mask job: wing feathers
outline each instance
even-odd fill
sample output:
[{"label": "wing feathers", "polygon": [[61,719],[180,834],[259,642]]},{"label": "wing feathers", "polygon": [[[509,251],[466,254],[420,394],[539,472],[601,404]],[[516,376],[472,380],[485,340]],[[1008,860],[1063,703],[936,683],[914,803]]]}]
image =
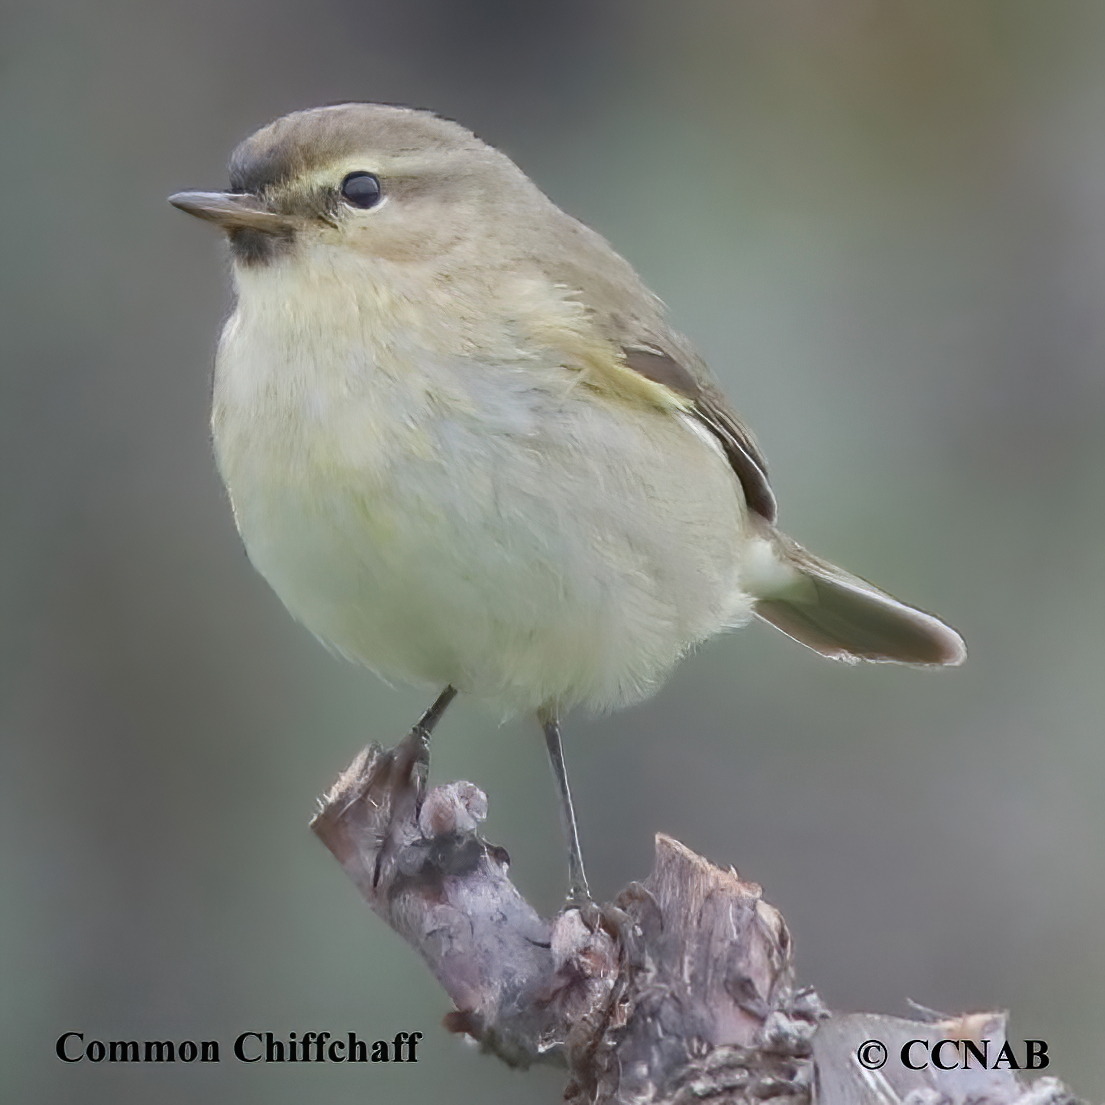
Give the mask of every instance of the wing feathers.
[{"label": "wing feathers", "polygon": [[751,433],[728,407],[720,392],[698,378],[676,359],[661,351],[642,347],[625,347],[625,364],[642,376],[666,387],[690,400],[692,405],[688,412],[699,420],[718,440],[741,483],[748,507],[767,521],[774,522],[777,515],[776,501],[767,478],[766,463]]}]

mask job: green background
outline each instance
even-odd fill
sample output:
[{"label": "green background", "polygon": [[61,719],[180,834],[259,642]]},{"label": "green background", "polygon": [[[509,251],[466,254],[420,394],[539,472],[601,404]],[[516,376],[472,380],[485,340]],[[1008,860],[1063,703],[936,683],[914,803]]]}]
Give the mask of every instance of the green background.
[{"label": "green background", "polygon": [[[232,145],[277,114],[318,103],[367,98],[435,108],[505,150],[561,205],[608,236],[668,303],[757,431],[770,461],[785,528],[809,546],[957,625],[972,653],[961,671],[836,667],[759,624],[701,648],[652,702],[608,718],[569,717],[565,740],[592,883],[602,896],[647,873],[658,829],[762,884],[795,934],[799,974],[835,1008],[904,1013],[906,997],[947,1011],[1011,1007],[1013,1038],[1047,1038],[1055,1072],[1090,1099],[1105,1098],[1105,742],[1102,738],[1105,502],[1105,4],[1072,0],[563,0],[556,4],[430,0],[7,1],[0,19],[0,548],[2,865],[0,1091],[8,1102],[556,1102],[559,1072],[511,1073],[439,1027],[448,1004],[414,954],[375,919],[306,827],[315,800],[367,739],[398,739],[426,702],[334,660],[288,617],[243,556],[210,455],[206,413],[214,339],[230,300],[220,237],[165,204],[170,191],[222,187]],[[469,778],[489,793],[488,835],[509,849],[518,883],[542,910],[555,908],[565,880],[553,788],[534,723],[506,724],[461,701],[438,730],[436,778]],[[232,1038],[241,1031],[425,1032],[418,1067],[241,1067],[64,1066],[52,1054],[55,1037],[70,1028],[97,1038]]]}]

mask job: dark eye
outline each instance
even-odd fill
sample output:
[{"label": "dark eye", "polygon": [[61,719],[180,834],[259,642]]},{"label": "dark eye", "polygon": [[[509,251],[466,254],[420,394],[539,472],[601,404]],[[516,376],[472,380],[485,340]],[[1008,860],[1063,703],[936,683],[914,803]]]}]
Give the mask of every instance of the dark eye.
[{"label": "dark eye", "polygon": [[382,194],[379,179],[374,175],[367,172],[354,172],[347,175],[344,179],[341,186],[341,195],[349,203],[359,208],[366,209],[373,207],[380,201]]}]

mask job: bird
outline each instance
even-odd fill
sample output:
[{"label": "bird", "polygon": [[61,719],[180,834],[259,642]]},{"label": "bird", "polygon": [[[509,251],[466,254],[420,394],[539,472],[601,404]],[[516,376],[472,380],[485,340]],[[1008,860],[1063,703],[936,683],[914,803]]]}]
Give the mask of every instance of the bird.
[{"label": "bird", "polygon": [[960,664],[967,652],[951,627],[808,551],[781,531],[763,452],[689,341],[670,325],[665,307],[604,238],[557,207],[510,158],[458,123],[425,110],[375,103],[346,103],[293,112],[246,137],[230,156],[228,191],[176,193],[169,203],[222,229],[228,239],[235,301],[216,348],[211,420],[215,456],[248,557],[294,617],[333,651],[383,676],[439,692],[419,724],[427,736],[458,692],[483,701],[503,718],[534,713],[542,727],[557,786],[568,855],[568,906],[590,902],[561,742],[561,717],[575,705],[604,712],[648,698],[695,645],[757,617],[826,657],[935,667]]}]

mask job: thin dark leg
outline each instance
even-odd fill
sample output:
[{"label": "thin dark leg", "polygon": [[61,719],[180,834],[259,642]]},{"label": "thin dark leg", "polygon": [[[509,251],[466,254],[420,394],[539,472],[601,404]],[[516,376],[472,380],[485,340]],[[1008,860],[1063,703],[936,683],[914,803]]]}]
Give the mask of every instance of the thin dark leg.
[{"label": "thin dark leg", "polygon": [[449,685],[441,693],[431,706],[422,716],[415,727],[430,734],[457,693],[455,688]]},{"label": "thin dark leg", "polygon": [[388,827],[377,852],[373,881],[373,887],[378,885],[382,871],[395,855],[398,845],[391,835],[391,825],[416,816],[424,796],[429,773],[430,736],[434,728],[457,693],[456,689],[450,685],[445,688],[404,739],[387,755],[391,757],[393,768],[400,780],[415,782],[413,789],[402,787],[393,805]]},{"label": "thin dark leg", "polygon": [[569,907],[581,906],[593,902],[584,870],[576,823],[564,761],[558,719],[552,714],[542,712],[538,716],[544,730],[549,758],[559,791],[561,821],[568,849],[569,884],[567,902]]},{"label": "thin dark leg", "polygon": [[429,762],[430,736],[449,705],[458,693],[454,687],[448,685],[429,708],[421,717],[414,727],[413,732],[419,739],[422,747],[419,759],[428,774]]}]

